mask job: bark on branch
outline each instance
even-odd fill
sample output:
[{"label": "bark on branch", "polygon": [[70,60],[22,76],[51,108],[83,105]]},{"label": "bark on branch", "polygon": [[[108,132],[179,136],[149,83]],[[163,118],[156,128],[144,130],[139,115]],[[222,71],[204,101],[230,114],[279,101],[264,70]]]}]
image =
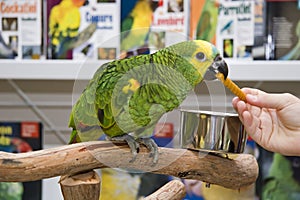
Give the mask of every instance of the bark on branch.
[{"label": "bark on branch", "polygon": [[141,146],[139,154],[134,162],[130,162],[132,155],[126,143],[114,143],[106,141],[95,141],[62,146],[55,148],[19,154],[0,152],[0,181],[4,182],[17,181],[31,181],[36,180],[69,174],[74,174],[97,168],[119,168],[165,174],[182,178],[191,179],[195,179],[233,189],[238,189],[254,183],[258,175],[258,167],[256,159],[252,155],[246,154],[220,154],[194,151],[183,149],[159,148],[159,158],[158,162],[154,167],[152,164],[152,158],[149,158],[149,152],[145,147]]},{"label": "bark on branch", "polygon": [[185,185],[180,181],[178,180],[172,180],[163,186],[155,192],[152,194],[144,198],[143,200],[182,200],[186,195]]},{"label": "bark on branch", "polygon": [[96,172],[94,171],[90,171],[85,173],[79,174],[72,176],[62,176],[60,180],[60,184],[64,200],[99,200],[100,194],[100,182],[101,184],[100,178]]}]

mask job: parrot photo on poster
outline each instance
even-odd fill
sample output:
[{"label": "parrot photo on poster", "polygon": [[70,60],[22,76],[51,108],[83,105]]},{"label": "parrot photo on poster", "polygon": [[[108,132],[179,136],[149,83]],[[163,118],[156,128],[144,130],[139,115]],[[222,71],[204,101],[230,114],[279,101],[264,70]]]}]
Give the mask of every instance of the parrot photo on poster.
[{"label": "parrot photo on poster", "polygon": [[123,141],[127,142],[133,155],[132,162],[136,158],[140,144],[144,144],[149,150],[155,164],[158,160],[158,149],[157,145],[151,138],[156,124],[164,114],[178,108],[190,92],[198,84],[204,80],[214,80],[216,73],[223,73],[226,80],[228,73],[227,63],[220,57],[219,52],[215,46],[208,42],[201,40],[194,40],[190,41],[184,41],[162,49],[152,54],[135,56],[128,58],[112,61],[102,65],[96,72],[79,98],[73,107],[70,117],[69,126],[73,129],[69,143],[97,140],[104,133],[110,140]]},{"label": "parrot photo on poster", "polygon": [[62,0],[59,4],[55,5],[51,10],[49,16],[49,35],[51,50],[51,54],[53,59],[67,59],[67,52],[81,45],[91,38],[97,28],[97,23],[92,23],[83,30],[79,32],[80,25],[81,19],[80,8],[89,2],[86,0]]},{"label": "parrot photo on poster", "polygon": [[196,34],[196,39],[204,40],[212,42],[210,41],[212,41],[214,36],[215,36],[218,19],[218,2],[213,0],[205,0],[205,4],[204,5],[197,25]]},{"label": "parrot photo on poster", "polygon": [[135,4],[130,13],[125,17],[124,18],[121,23],[121,51],[125,53],[129,51],[133,51],[146,46],[148,42],[151,24],[152,24],[153,8],[152,2],[149,0],[137,0]]}]

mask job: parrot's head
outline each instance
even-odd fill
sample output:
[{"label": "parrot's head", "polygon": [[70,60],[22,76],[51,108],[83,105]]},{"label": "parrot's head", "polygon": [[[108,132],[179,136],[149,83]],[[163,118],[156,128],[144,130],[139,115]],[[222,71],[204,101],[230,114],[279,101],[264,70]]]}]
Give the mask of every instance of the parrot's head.
[{"label": "parrot's head", "polygon": [[216,79],[216,75],[217,73],[221,73],[223,74],[225,79],[227,78],[228,74],[228,67],[226,63],[220,55],[219,50],[212,44],[206,41],[202,40],[192,40],[194,41],[190,41],[195,44],[194,50],[191,54],[190,60],[189,62],[193,64],[193,65],[205,80],[212,80]]},{"label": "parrot's head", "polygon": [[174,49],[177,55],[178,54],[190,63],[196,70],[200,75],[200,79],[211,80],[216,79],[216,74],[221,72],[226,80],[228,73],[228,67],[226,63],[221,56],[217,48],[212,44],[206,41],[202,40],[190,40],[192,41],[187,41],[176,44]]}]

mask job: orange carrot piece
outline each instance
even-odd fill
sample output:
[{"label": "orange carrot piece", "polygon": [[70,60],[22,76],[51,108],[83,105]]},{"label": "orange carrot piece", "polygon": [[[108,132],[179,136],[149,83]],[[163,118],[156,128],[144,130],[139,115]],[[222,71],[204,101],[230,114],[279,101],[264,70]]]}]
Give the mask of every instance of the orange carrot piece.
[{"label": "orange carrot piece", "polygon": [[233,81],[228,78],[227,77],[225,81],[224,79],[224,75],[221,73],[217,73],[216,76],[232,93],[239,97],[239,99],[240,99],[246,102],[246,94],[243,92],[242,91]]}]

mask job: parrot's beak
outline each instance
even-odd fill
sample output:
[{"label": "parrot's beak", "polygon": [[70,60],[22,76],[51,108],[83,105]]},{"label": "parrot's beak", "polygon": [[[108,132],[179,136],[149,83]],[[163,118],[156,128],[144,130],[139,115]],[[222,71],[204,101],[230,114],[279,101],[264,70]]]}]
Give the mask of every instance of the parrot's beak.
[{"label": "parrot's beak", "polygon": [[222,73],[224,76],[225,81],[228,75],[228,68],[227,64],[220,55],[217,55],[214,60],[214,61],[210,67],[208,69],[204,76],[204,79],[207,80],[215,80],[216,78],[216,74],[218,73]]}]

